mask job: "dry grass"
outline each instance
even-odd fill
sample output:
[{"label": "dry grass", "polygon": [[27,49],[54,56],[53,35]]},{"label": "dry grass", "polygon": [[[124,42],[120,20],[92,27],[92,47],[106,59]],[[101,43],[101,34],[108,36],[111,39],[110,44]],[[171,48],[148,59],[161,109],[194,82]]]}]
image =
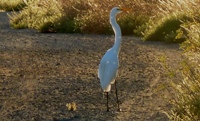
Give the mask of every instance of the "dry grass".
[{"label": "dry grass", "polygon": [[186,1],[188,0],[162,1],[153,1],[155,0],[147,1],[143,0],[135,1],[128,1],[116,0],[112,2],[108,0],[102,2],[95,0],[88,0],[87,2],[82,0],[76,0],[78,1],[70,0],[67,1],[63,0],[56,1],[54,0],[49,0],[41,2],[37,0],[33,2],[29,2],[28,7],[21,11],[20,14],[15,14],[10,16],[11,20],[11,26],[15,28],[32,28],[36,29],[41,32],[66,32],[70,33],[75,32],[87,33],[104,34],[109,34],[113,33],[110,25],[108,20],[109,16],[110,9],[115,6],[127,7],[133,9],[128,13],[122,14],[118,16],[118,22],[121,28],[124,35],[128,35],[132,34],[136,35],[143,36],[143,40],[148,40],[172,42],[182,42],[186,40],[176,40],[177,33],[175,32],[180,28],[182,21],[190,21],[195,16],[199,16],[199,2],[198,0]]},{"label": "dry grass", "polygon": [[59,4],[57,1],[49,2],[49,0],[45,1],[41,1],[43,2],[36,0],[38,1],[29,2],[26,8],[21,11],[19,12],[21,13],[15,13],[9,16],[10,18],[11,23],[10,21],[12,27],[17,28],[31,28],[36,29],[42,32],[55,32],[54,27],[58,24],[57,21],[59,19],[62,17],[62,12],[60,8],[59,10]]},{"label": "dry grass", "polygon": [[[134,32],[135,29],[138,28],[148,21],[149,16],[153,15],[155,9],[151,9],[155,6],[155,3],[153,2],[148,3],[143,0],[139,1],[127,1],[125,2],[118,0],[112,2],[108,1],[100,2],[96,0],[89,0],[86,2],[82,0],[75,1],[73,0],[66,1],[62,0],[57,1],[53,0],[49,0],[45,5],[45,7],[48,2],[49,6],[48,8],[40,6],[41,2],[40,1],[30,2],[27,8],[21,11],[20,14],[15,14],[9,18],[11,18],[11,25],[15,28],[33,28],[43,32],[72,32],[93,33],[97,33],[108,34],[112,33],[110,25],[108,20],[109,16],[110,9],[115,6],[120,6],[134,9],[128,14],[122,15],[118,18],[121,24],[122,28],[129,28],[127,29],[122,29],[124,34],[140,34],[140,32]],[[58,15],[56,17],[48,12],[53,10],[51,9],[55,10]],[[35,24],[35,20],[39,21],[40,23]],[[34,13],[33,10],[41,12]],[[123,24],[128,22],[131,24]],[[45,21],[43,22],[40,21],[45,19]],[[30,21],[30,17],[33,21]]]},{"label": "dry grass", "polygon": [[141,26],[146,22],[148,21],[148,17],[152,15],[153,13],[153,9],[152,9],[154,5],[153,3],[148,3],[142,0],[140,2],[136,1],[132,2],[133,1],[129,1],[123,2],[125,1],[116,0],[113,2],[108,1],[110,0],[103,1],[105,2],[100,2],[96,0],[95,0],[88,2],[89,9],[84,13],[86,14],[79,14],[75,20],[76,20],[77,25],[76,27],[80,29],[82,33],[95,33],[108,34],[113,33],[111,27],[109,23],[109,13],[111,9],[115,6],[118,6],[130,8],[133,10],[129,12],[119,16],[118,19],[120,25],[122,29],[122,33],[125,34],[135,34],[139,35],[141,33],[139,32],[134,32],[135,29]]},{"label": "dry grass", "polygon": [[181,28],[181,24],[184,22],[189,21],[193,21],[194,16],[199,16],[200,13],[199,12],[200,7],[198,6],[199,2],[198,0],[186,1],[188,0],[173,0],[175,1],[170,0],[168,1],[159,1],[157,4],[157,14],[153,17],[150,20],[146,29],[145,30],[143,36],[144,34],[143,40],[159,41],[174,42],[180,42],[178,43],[185,41],[185,39],[177,39],[176,37],[178,33],[177,32],[178,29]]},{"label": "dry grass", "polygon": [[200,1],[198,0],[189,0],[191,1],[185,0],[160,0],[158,3],[158,8],[159,6],[158,13],[163,17],[170,14],[179,13],[191,14],[197,10],[199,9],[199,5]]},{"label": "dry grass", "polygon": [[21,10],[27,5],[22,1],[24,0],[0,0],[0,10],[10,11],[14,11],[12,10],[17,11]]},{"label": "dry grass", "polygon": [[184,54],[185,59],[180,66],[180,70],[176,70],[175,76],[180,75],[180,76],[181,77],[176,80],[172,80],[171,84],[174,92],[172,96],[175,99],[170,103],[172,103],[174,107],[171,112],[169,117],[173,120],[180,121],[193,121],[200,120],[200,101],[199,99],[200,93],[200,45],[199,38],[200,40],[200,23],[196,22],[188,22],[183,24],[182,28],[180,33],[183,33],[179,36],[183,36],[187,39],[186,40],[185,42],[181,44],[181,46],[184,50]]}]

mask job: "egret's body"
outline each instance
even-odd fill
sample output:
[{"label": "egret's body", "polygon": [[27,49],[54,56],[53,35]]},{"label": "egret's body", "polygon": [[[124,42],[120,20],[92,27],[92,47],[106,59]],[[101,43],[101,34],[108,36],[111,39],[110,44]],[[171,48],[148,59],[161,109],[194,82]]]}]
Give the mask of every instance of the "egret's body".
[{"label": "egret's body", "polygon": [[118,65],[119,67],[118,55],[120,50],[121,40],[121,30],[119,26],[116,21],[116,15],[124,10],[117,7],[115,7],[111,10],[110,15],[110,24],[111,24],[115,34],[115,42],[112,48],[109,49],[105,54],[102,59],[100,63],[98,72],[98,76],[100,79],[100,83],[103,90],[103,91],[107,93],[107,111],[109,111],[108,104],[108,93],[111,89],[111,84],[115,83],[116,94],[118,106],[118,110],[120,110],[119,107],[118,99],[117,94],[116,82],[115,79],[117,75]]},{"label": "egret's body", "polygon": [[98,75],[99,75],[101,86],[104,92],[109,92],[111,89],[111,83],[112,85],[115,81],[115,77],[117,76],[118,62],[118,56],[116,52],[112,47],[111,49],[109,49],[103,57],[100,63]]}]

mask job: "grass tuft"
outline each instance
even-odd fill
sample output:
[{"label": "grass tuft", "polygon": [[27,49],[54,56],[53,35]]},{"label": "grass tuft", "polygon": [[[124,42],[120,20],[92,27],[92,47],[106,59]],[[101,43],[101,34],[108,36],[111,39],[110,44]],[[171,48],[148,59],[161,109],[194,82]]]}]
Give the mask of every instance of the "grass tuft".
[{"label": "grass tuft", "polygon": [[75,111],[77,108],[76,103],[74,102],[70,103],[67,103],[66,106],[69,111]]}]

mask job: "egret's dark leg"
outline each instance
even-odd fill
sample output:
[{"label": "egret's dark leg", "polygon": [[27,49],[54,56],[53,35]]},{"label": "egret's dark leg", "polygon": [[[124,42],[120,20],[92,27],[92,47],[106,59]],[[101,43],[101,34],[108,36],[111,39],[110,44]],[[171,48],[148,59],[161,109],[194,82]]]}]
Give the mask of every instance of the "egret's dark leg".
[{"label": "egret's dark leg", "polygon": [[108,92],[106,92],[107,94],[107,112],[109,112],[108,100]]},{"label": "egret's dark leg", "polygon": [[117,101],[118,111],[120,111],[119,104],[118,96],[117,91],[116,80],[115,83],[116,96]]}]

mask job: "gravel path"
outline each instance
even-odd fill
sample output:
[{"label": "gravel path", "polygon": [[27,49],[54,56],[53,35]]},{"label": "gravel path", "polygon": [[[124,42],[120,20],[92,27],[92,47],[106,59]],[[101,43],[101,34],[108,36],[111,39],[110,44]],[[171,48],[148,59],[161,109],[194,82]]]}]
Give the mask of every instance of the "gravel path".
[{"label": "gravel path", "polygon": [[[130,36],[124,36],[119,57],[120,59],[119,77],[116,79],[119,93],[120,106],[123,112],[116,112],[116,101],[113,89],[110,94],[110,98],[111,111],[106,113],[106,100],[103,96],[97,76],[98,65],[102,56],[113,44],[113,40],[114,36],[110,35],[96,35],[74,34],[47,34],[39,33],[34,30],[23,29],[21,30],[10,29],[7,14],[4,12],[0,12],[0,119],[5,120],[11,120],[20,121],[24,120],[43,121],[55,120],[59,121],[86,120],[114,120],[149,121],[168,121],[165,111],[171,107],[164,98],[169,96],[168,92],[162,88],[168,79],[164,73],[165,71],[159,59],[166,55],[169,66],[175,68],[181,59],[181,52],[177,44],[167,44],[159,42],[142,42],[137,38]],[[77,111],[69,111],[66,106],[66,103],[76,102],[77,107]]]}]

